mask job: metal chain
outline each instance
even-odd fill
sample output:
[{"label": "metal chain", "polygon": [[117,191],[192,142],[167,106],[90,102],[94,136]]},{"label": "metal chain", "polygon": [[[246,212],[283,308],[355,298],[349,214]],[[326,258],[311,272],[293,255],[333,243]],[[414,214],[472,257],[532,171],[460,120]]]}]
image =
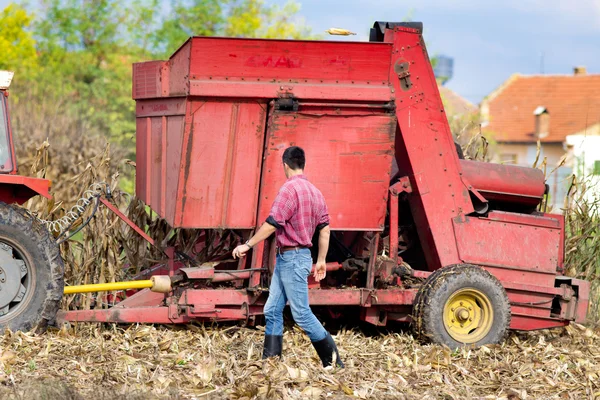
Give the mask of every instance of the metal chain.
[{"label": "metal chain", "polygon": [[71,226],[76,220],[80,218],[87,208],[92,202],[93,199],[99,197],[105,192],[110,193],[110,187],[104,182],[92,184],[83,194],[81,198],[76,203],[63,217],[56,220],[47,220],[39,219],[51,233],[55,232],[61,234]]}]

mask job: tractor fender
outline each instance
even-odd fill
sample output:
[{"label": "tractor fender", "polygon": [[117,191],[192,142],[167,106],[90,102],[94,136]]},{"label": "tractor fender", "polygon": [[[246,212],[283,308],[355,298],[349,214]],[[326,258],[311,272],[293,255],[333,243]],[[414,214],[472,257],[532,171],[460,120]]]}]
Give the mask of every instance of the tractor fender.
[{"label": "tractor fender", "polygon": [[51,198],[50,192],[51,181],[45,179],[9,174],[0,174],[0,202],[9,204],[14,203],[22,204],[31,198],[37,195],[41,195],[49,199]]}]

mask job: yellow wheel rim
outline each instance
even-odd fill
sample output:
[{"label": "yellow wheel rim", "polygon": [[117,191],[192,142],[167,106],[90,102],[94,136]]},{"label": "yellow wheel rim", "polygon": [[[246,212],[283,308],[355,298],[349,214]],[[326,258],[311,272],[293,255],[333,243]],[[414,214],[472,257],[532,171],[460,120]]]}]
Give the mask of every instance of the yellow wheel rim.
[{"label": "yellow wheel rim", "polygon": [[458,342],[466,344],[472,344],[477,342],[484,338],[489,332],[493,324],[493,309],[489,298],[479,290],[471,288],[463,288],[453,293],[446,302],[443,313],[443,321],[446,330],[451,337]]}]

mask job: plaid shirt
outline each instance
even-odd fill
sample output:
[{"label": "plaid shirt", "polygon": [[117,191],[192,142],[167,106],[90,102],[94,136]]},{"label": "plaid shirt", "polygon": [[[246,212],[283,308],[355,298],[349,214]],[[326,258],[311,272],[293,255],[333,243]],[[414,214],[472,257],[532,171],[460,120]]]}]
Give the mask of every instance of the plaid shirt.
[{"label": "plaid shirt", "polygon": [[329,224],[328,210],[322,193],[303,175],[297,175],[288,179],[280,189],[275,199],[267,222],[277,228],[276,235],[277,247],[303,246],[312,247],[312,238],[317,227],[321,228]]}]

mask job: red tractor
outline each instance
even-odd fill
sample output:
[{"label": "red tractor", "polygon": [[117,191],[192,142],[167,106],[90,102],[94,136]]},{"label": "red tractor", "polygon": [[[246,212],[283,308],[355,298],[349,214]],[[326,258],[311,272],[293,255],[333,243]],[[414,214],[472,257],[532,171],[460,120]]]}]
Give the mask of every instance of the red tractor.
[{"label": "red tractor", "polygon": [[[277,191],[285,178],[281,170],[281,152],[290,145],[299,145],[307,151],[307,177],[324,193],[330,212],[332,233],[326,280],[310,283],[310,303],[336,316],[355,311],[366,322],[385,326],[389,321],[412,322],[418,334],[448,345],[499,343],[509,329],[529,330],[555,327],[585,321],[590,283],[564,276],[564,217],[540,210],[547,189],[541,170],[463,160],[457,153],[422,36],[422,24],[376,22],[369,42],[302,41],[199,37],[190,38],[167,60],[133,64],[133,97],[136,101],[137,147],[136,194],[173,228],[194,229],[198,239],[188,252],[175,248],[165,249],[165,261],[137,277],[141,280],[97,287],[67,288],[65,293],[120,288],[139,289],[111,308],[63,312],[60,320],[129,323],[187,323],[193,321],[244,321],[251,324],[262,314],[276,252],[273,240],[260,244],[244,259],[232,260],[231,251],[237,243],[244,242],[265,219]],[[44,284],[53,290],[61,286],[56,249],[44,231],[35,242],[44,252]],[[9,241],[13,263],[26,259]],[[21,280],[32,283],[30,271]],[[126,223],[144,234],[121,214]],[[28,226],[40,226],[28,218]]]},{"label": "red tractor", "polygon": [[19,176],[18,174],[7,100],[9,87],[14,73],[7,71],[0,71],[0,327],[16,330],[43,330],[49,322],[53,321],[58,310],[62,296],[64,268],[57,244],[44,225],[24,209],[14,204],[22,204],[34,196],[39,195],[49,198],[50,180]]}]

